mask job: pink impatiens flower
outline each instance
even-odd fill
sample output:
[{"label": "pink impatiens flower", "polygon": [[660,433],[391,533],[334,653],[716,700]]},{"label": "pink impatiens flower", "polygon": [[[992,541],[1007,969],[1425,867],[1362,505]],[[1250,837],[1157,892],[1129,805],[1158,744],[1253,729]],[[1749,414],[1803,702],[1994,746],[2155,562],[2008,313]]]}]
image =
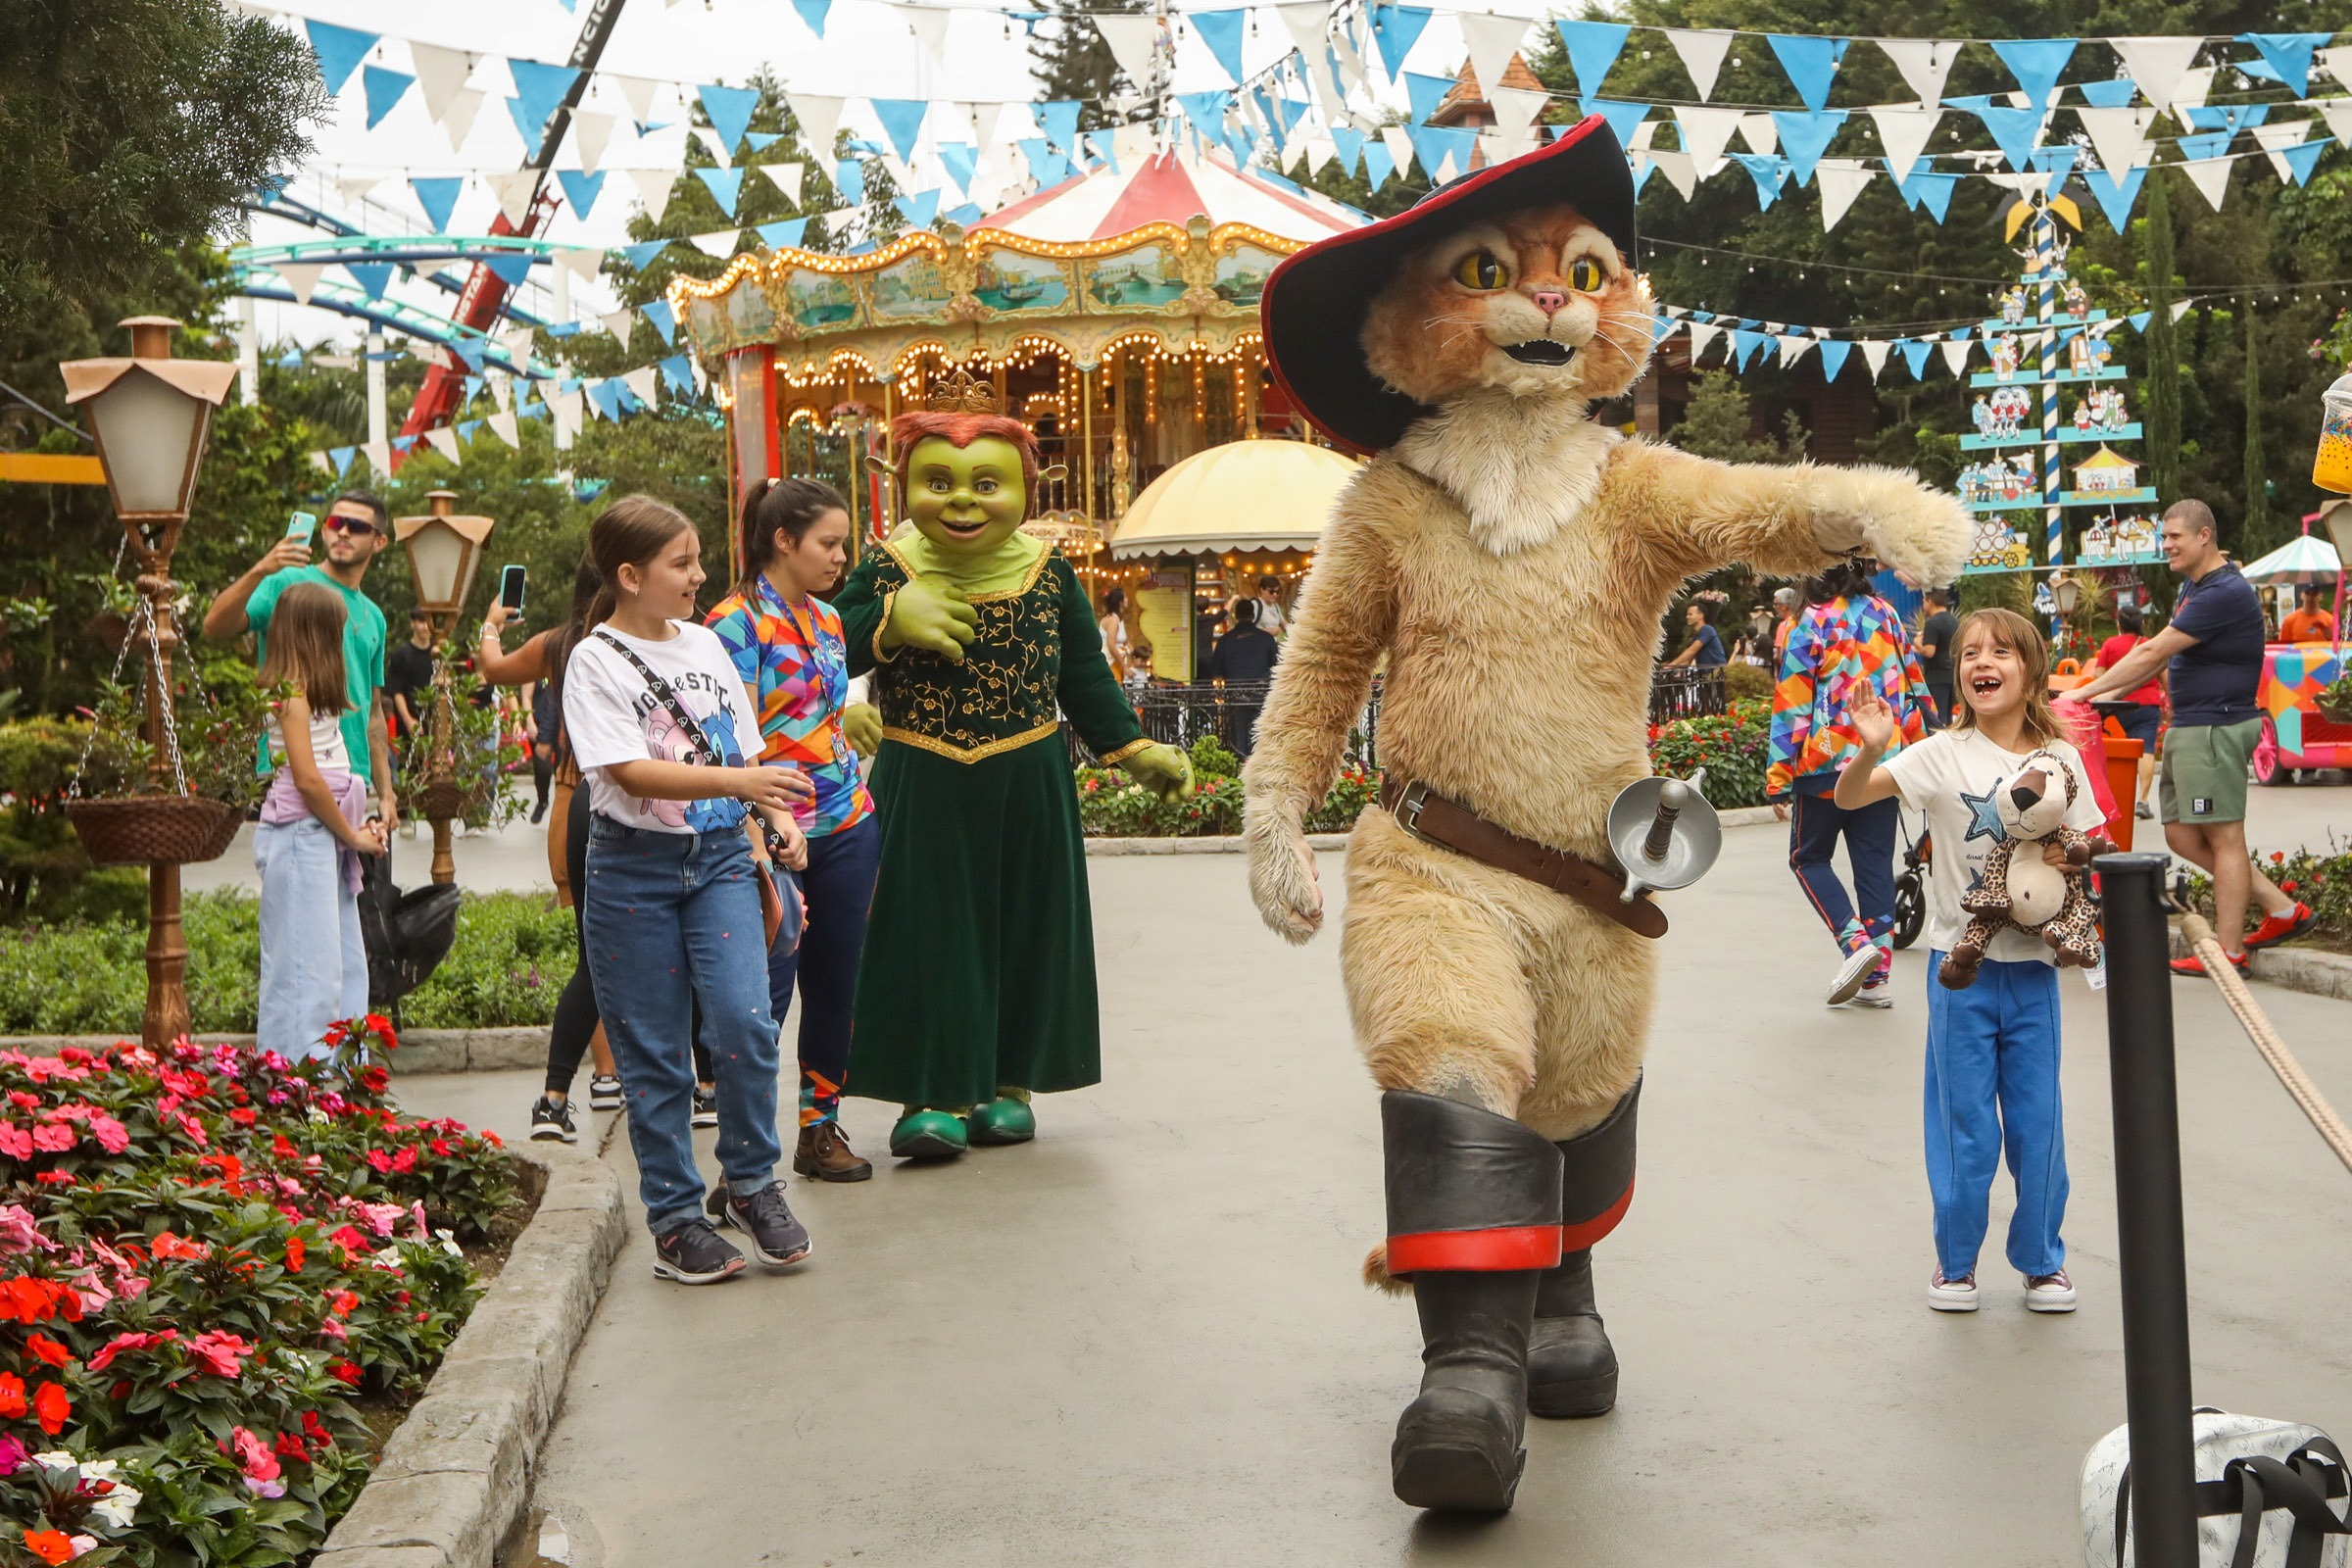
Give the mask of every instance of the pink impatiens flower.
[{"label": "pink impatiens flower", "polygon": [[233,1455],[243,1473],[245,1487],[255,1495],[270,1498],[281,1497],[286,1488],[280,1477],[280,1468],[270,1446],[246,1427],[232,1427],[231,1442]]},{"label": "pink impatiens flower", "polygon": [[70,1124],[58,1122],[43,1122],[32,1129],[30,1136],[35,1149],[47,1152],[63,1152],[71,1150],[78,1139]]},{"label": "pink impatiens flower", "polygon": [[0,1153],[22,1160],[29,1160],[34,1152],[33,1140],[28,1130],[12,1122],[0,1122]]},{"label": "pink impatiens flower", "polygon": [[32,1214],[21,1204],[0,1204],[0,1255],[17,1256],[36,1250],[55,1250],[55,1244],[41,1233]]},{"label": "pink impatiens flower", "polygon": [[251,1356],[259,1348],[233,1334],[217,1330],[185,1340],[183,1347],[190,1359],[203,1369],[224,1379],[235,1380],[243,1371],[242,1357]]}]

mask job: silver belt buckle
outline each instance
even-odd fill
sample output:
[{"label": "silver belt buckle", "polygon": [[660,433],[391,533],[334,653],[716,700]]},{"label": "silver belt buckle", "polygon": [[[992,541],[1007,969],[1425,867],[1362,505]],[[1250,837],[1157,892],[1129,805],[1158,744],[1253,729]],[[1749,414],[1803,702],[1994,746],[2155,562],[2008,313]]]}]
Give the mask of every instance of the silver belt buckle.
[{"label": "silver belt buckle", "polygon": [[1424,781],[1415,780],[1408,785],[1400,798],[1394,815],[1399,827],[1410,836],[1425,843],[1432,842],[1419,829],[1418,820],[1429,794],[1429,787]]}]

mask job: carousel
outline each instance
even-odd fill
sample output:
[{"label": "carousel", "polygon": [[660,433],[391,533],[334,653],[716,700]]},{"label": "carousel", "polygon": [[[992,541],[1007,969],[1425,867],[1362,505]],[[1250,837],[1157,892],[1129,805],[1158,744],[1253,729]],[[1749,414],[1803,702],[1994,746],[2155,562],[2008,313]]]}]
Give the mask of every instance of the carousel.
[{"label": "carousel", "polygon": [[[1184,573],[1183,602],[1207,606],[1274,575],[1290,598],[1350,464],[1313,441],[1265,373],[1257,311],[1266,276],[1287,254],[1367,221],[1360,213],[1261,171],[1182,146],[1117,168],[1100,167],[1029,195],[966,228],[945,223],[856,257],[785,249],[739,257],[715,280],[674,279],[668,298],[711,378],[728,420],[732,494],[776,474],[823,477],[851,497],[858,524],[872,537],[886,536],[901,514],[887,474],[870,471],[891,416],[955,367],[994,380],[1002,406],[1031,425],[1060,477],[1045,481],[1032,527],[1059,545],[1095,589],[1154,583],[1153,603],[1175,600],[1173,573]],[[1155,675],[1191,679],[1193,660],[1177,656],[1184,638],[1153,638]],[[1265,444],[1248,463],[1196,474],[1188,466],[1237,441]],[[1150,540],[1124,536],[1131,513],[1153,518]]]}]

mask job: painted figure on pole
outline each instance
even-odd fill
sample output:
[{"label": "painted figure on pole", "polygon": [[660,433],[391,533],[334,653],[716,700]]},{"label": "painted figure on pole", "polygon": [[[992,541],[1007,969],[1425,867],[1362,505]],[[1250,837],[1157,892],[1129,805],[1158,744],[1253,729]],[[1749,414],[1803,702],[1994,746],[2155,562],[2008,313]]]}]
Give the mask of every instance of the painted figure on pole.
[{"label": "painted figure on pole", "polygon": [[1391,1458],[1396,1494],[1421,1507],[1498,1511],[1513,1501],[1526,1415],[1595,1416],[1614,1406],[1619,1367],[1596,1306],[1590,1249],[1616,1226],[1631,1200],[1637,1102],[1665,912],[1628,888],[1605,829],[1612,797],[1647,774],[1646,699],[1659,618],[1685,579],[1736,562],[1791,577],[1866,553],[1926,581],[1948,581],[1966,555],[1970,523],[1956,503],[1893,469],[1722,464],[1618,434],[1590,411],[1633,386],[1648,363],[1654,310],[1634,266],[1634,192],[1625,154],[1604,121],[1592,116],[1548,146],[1451,182],[1406,213],[1293,255],[1270,279],[1262,311],[1269,361],[1289,399],[1337,443],[1372,457],[1337,505],[1302,596],[1245,777],[1252,895],[1267,924],[1299,943],[1323,924],[1323,896],[1301,824],[1331,783],[1377,666],[1387,661],[1381,723],[1385,792],[1350,834],[1342,964],[1359,1043],[1381,1092],[1389,1240],[1366,1260],[1371,1282],[1413,1290],[1424,1342],[1422,1391],[1399,1419]]}]

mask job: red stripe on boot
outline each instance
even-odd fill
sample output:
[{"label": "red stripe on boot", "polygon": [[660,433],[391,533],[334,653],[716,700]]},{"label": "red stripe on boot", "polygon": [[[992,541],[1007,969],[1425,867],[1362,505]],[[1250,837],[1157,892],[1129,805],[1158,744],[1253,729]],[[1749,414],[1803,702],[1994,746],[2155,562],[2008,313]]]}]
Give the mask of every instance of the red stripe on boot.
[{"label": "red stripe on boot", "polygon": [[1550,1226],[1524,1226],[1471,1231],[1423,1233],[1388,1238],[1387,1268],[1394,1276],[1425,1271],[1502,1271],[1550,1268],[1560,1261],[1560,1230]]},{"label": "red stripe on boot", "polygon": [[1595,1217],[1578,1224],[1564,1226],[1561,1231],[1563,1251],[1573,1251],[1587,1250],[1612,1232],[1628,1211],[1634,1191],[1634,1183],[1629,1179],[1626,1190],[1609,1208]]}]

